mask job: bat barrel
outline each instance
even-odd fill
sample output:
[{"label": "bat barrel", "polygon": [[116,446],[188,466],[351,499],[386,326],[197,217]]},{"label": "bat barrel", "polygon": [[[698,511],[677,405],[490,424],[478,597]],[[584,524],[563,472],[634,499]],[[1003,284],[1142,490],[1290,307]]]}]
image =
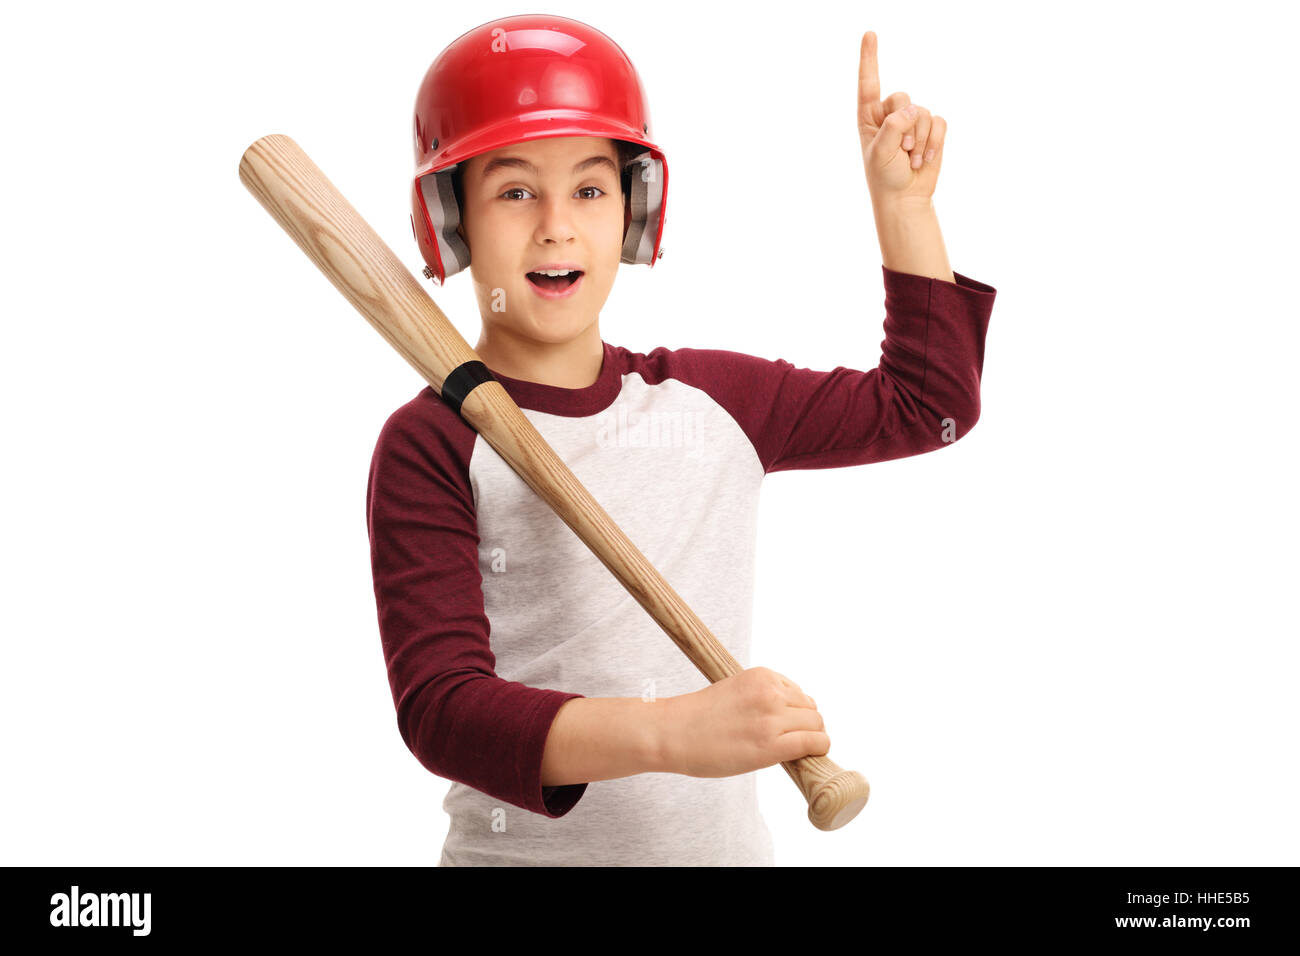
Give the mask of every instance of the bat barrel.
[{"label": "bat barrel", "polygon": [[246,187],[317,267],[387,341],[440,393],[449,374],[479,358],[402,262],[294,140],[285,134],[268,134],[251,143],[240,159],[239,176]]}]

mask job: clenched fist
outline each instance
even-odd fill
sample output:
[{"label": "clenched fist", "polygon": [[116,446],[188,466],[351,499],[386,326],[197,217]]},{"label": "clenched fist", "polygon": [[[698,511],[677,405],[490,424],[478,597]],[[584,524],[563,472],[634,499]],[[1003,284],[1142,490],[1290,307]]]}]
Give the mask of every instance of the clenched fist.
[{"label": "clenched fist", "polygon": [[764,667],[754,667],[719,681],[699,691],[667,699],[664,740],[665,770],[697,777],[723,777],[749,772],[809,755],[825,755],[831,744],[814,700],[783,675]]}]

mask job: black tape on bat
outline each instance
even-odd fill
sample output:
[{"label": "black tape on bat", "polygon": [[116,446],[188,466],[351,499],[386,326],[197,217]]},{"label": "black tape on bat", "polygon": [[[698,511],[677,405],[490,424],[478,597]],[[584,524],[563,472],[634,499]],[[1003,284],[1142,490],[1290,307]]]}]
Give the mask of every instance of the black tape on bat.
[{"label": "black tape on bat", "polygon": [[442,400],[446,403],[459,415],[464,400],[476,386],[488,381],[496,381],[484,363],[478,360],[473,360],[464,363],[457,367],[445,378],[441,392]]}]

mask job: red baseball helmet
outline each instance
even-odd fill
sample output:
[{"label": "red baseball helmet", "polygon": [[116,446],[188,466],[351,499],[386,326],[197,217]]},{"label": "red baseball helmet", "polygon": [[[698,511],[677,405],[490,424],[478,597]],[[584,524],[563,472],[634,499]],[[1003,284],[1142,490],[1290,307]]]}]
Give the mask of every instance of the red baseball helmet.
[{"label": "red baseball helmet", "polygon": [[469,248],[456,231],[461,219],[451,177],[458,164],[476,155],[519,142],[555,136],[599,136],[645,147],[630,163],[630,221],[625,232],[621,262],[651,264],[661,255],[660,244],[666,208],[667,168],[665,157],[652,140],[648,104],[638,74],[625,52],[604,33],[576,20],[550,15],[520,15],[494,20],[470,30],[445,48],[426,72],[417,96],[414,117],[416,170],[412,186],[412,228],[427,266],[424,273],[438,284],[470,265]]}]

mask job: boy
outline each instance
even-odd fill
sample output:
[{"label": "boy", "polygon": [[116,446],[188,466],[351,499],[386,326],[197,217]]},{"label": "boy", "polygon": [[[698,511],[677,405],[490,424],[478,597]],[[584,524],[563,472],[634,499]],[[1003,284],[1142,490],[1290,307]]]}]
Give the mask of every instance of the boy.
[{"label": "boy", "polygon": [[[417,101],[413,228],[435,281],[470,265],[483,322],[477,354],[573,472],[743,666],[749,657],[757,505],[762,478],[773,471],[857,465],[923,453],[963,436],[978,418],[983,345],[995,289],[950,271],[931,204],[946,125],[899,94],[879,101],[874,34],[864,35],[859,90],[863,154],[884,261],[886,335],[879,369],[820,372],[725,350],[664,349],[634,354],[602,341],[597,320],[621,262],[655,263],[666,209],[667,161],[652,141],[643,91],[630,60],[605,34],[574,20],[538,15],[493,20],[460,37],[429,67]],[[452,818],[440,865],[772,865],[772,844],[757,806],[754,770],[830,748],[814,701],[781,674],[757,667],[699,690],[703,677],[582,542],[439,396],[427,387],[387,419],[372,461],[366,501],[379,624],[402,738],[427,770],[454,781],[442,806]]]}]

